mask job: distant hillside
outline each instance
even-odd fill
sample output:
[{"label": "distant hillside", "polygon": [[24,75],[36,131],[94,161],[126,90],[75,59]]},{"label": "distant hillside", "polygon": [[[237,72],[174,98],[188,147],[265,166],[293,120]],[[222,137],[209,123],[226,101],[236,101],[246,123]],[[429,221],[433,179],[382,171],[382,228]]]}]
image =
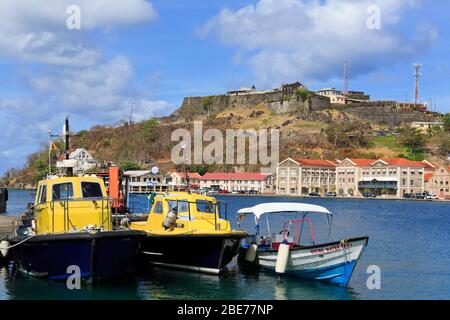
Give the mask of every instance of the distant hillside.
[{"label": "distant hillside", "polygon": [[[377,121],[377,111],[362,111],[356,107],[347,111],[344,107],[337,108],[333,106],[326,108],[322,105],[324,100],[306,91],[306,94],[295,94],[280,101],[261,102],[255,105],[236,105],[225,103],[219,97],[217,102],[212,98],[185,100],[182,107],[169,117],[149,120],[133,124],[125,124],[119,127],[98,126],[73,134],[72,147],[80,147],[87,148],[98,162],[111,161],[124,167],[147,168],[156,165],[166,171],[174,168],[170,158],[172,148],[175,144],[170,141],[172,132],[180,127],[192,130],[192,119],[203,119],[203,129],[215,128],[225,132],[226,129],[281,129],[280,157],[295,156],[323,159],[340,159],[348,157],[371,158],[404,156],[411,158],[426,158],[443,162],[450,150],[450,132],[434,132],[424,135],[409,131],[397,136],[374,136],[373,133],[384,131],[388,133],[395,131],[395,127],[385,119],[404,117],[406,113],[384,108],[383,121]],[[25,168],[9,170],[2,179],[3,184],[14,187],[33,187],[38,179],[47,173],[48,150],[43,150],[29,156]],[[215,170],[231,171],[240,170],[254,171],[259,167],[250,165],[237,167],[224,165],[191,167],[202,173]],[[439,119],[439,115],[421,113],[412,110],[407,116],[425,117],[434,120]],[[59,152],[52,152],[52,156],[55,160]],[[314,107],[318,102],[322,107]]]}]

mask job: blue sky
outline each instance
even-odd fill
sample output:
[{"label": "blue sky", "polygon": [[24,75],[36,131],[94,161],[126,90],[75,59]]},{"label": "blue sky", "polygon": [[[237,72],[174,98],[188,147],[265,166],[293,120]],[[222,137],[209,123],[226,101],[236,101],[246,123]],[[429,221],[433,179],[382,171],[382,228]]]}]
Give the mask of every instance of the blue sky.
[{"label": "blue sky", "polygon": [[[421,97],[423,101],[432,100],[438,111],[450,112],[449,78],[450,74],[450,26],[448,21],[449,3],[443,0],[340,0],[317,1],[299,0],[208,1],[204,0],[128,0],[79,1],[49,0],[45,6],[38,0],[3,0],[0,4],[0,18],[3,25],[0,29],[0,126],[4,129],[0,143],[0,175],[8,168],[22,166],[28,154],[39,149],[46,140],[49,129],[59,133],[65,115],[70,114],[75,130],[86,129],[96,124],[115,124],[128,118],[131,101],[135,103],[134,121],[169,114],[179,106],[185,96],[218,94],[230,89],[255,85],[259,88],[278,87],[281,83],[300,80],[313,90],[328,87],[342,88],[342,72],[344,60],[350,62],[350,89],[367,91],[374,99],[413,100],[412,63],[422,63]],[[66,29],[67,6],[77,4],[81,11],[81,30]],[[365,24],[370,14],[365,10],[372,4],[380,8],[381,29],[369,30]]]}]

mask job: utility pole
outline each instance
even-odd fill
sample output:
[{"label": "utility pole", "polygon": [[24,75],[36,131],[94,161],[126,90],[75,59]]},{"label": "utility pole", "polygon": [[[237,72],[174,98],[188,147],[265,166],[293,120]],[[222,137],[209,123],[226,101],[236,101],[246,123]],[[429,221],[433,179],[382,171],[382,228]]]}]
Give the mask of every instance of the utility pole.
[{"label": "utility pole", "polygon": [[419,80],[421,76],[420,69],[423,66],[417,63],[413,65],[414,70],[415,84],[415,103],[416,105],[419,104],[420,100],[419,91]]}]

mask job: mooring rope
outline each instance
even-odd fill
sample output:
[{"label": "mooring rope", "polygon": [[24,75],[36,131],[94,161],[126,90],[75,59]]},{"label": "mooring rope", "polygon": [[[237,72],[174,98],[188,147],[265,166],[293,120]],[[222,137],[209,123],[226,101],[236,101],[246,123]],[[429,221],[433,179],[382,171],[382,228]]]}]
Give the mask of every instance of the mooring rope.
[{"label": "mooring rope", "polygon": [[[8,250],[20,245],[35,237],[36,236],[38,235],[33,235],[29,237],[11,246],[5,247],[0,249],[4,250]],[[3,241],[6,237],[2,239]]]}]

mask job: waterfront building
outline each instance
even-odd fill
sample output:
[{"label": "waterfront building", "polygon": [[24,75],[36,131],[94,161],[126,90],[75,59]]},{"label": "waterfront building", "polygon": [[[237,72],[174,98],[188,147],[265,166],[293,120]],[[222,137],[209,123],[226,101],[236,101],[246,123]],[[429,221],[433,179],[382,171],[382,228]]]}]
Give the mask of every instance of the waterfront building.
[{"label": "waterfront building", "polygon": [[443,166],[436,163],[431,163],[432,168],[427,168],[424,179],[425,181],[425,191],[432,195],[436,195],[440,199],[450,199],[450,167]]},{"label": "waterfront building", "polygon": [[337,162],[326,160],[320,160],[298,159],[289,158],[277,164],[276,175],[276,193],[280,195],[307,195],[311,193],[318,193],[323,194],[336,191],[336,166]]},{"label": "waterfront building", "polygon": [[254,191],[263,194],[273,194],[275,190],[275,177],[273,174],[261,173],[219,173],[207,173],[200,178],[200,188],[209,188],[219,190],[226,190],[230,192],[247,191]]},{"label": "waterfront building", "polygon": [[[74,149],[70,150],[69,159],[73,165],[73,173],[79,176],[83,175],[89,170],[95,168],[99,166],[99,164],[87,150],[83,148]],[[56,166],[58,170],[59,174],[64,174],[67,166],[66,159],[64,154],[57,158]]]},{"label": "waterfront building", "polygon": [[154,192],[162,192],[173,191],[176,189],[172,183],[172,178],[170,175],[160,172],[155,175],[149,170],[132,170],[130,171],[125,171],[124,175],[128,177],[129,192],[132,194],[146,194]]},{"label": "waterfront building", "polygon": [[374,159],[351,159],[347,158],[342,161],[337,165],[336,172],[336,188],[338,196],[357,196],[362,194],[359,191],[359,184],[362,177],[362,168],[366,168],[370,166],[377,161]]},{"label": "waterfront building", "polygon": [[401,158],[387,158],[378,160],[370,159],[346,159],[337,165],[336,177],[337,185],[337,193],[341,196],[362,196],[363,193],[370,193],[393,197],[403,197],[404,194],[409,193],[414,194],[424,192],[425,186],[425,182],[424,177],[426,164],[424,162],[412,161]]},{"label": "waterfront building", "polygon": [[[174,185],[179,186],[186,186],[187,183],[186,178],[186,174],[183,172],[172,172],[168,174],[172,177],[171,183]],[[201,176],[196,172],[189,172],[188,175],[189,179],[189,183],[192,188],[199,188]]]}]

